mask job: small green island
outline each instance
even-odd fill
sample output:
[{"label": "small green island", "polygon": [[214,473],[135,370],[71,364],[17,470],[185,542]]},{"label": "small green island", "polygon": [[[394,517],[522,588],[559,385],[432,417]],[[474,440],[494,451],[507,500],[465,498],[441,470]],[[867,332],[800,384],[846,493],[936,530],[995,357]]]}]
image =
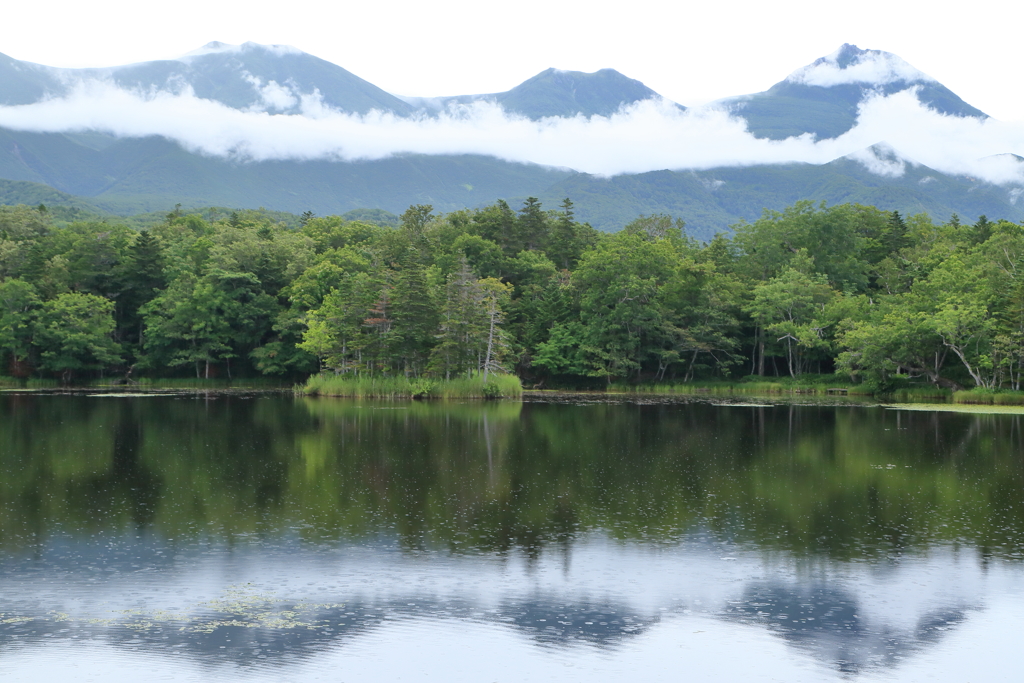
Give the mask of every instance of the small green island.
[{"label": "small green island", "polygon": [[906,216],[864,205],[798,203],[702,243],[688,236],[684,221],[667,215],[640,216],[616,233],[603,233],[576,219],[570,199],[551,211],[530,197],[517,209],[502,201],[477,209],[437,215],[429,205],[411,206],[400,218],[381,212],[345,217],[212,208],[122,219],[44,207],[0,206],[0,341],[5,387],[291,387],[310,395],[391,398],[520,398],[524,389],[674,394],[843,394],[982,404],[1022,404],[1021,377],[1024,360],[1024,226],[1005,220],[935,221],[925,214]]}]

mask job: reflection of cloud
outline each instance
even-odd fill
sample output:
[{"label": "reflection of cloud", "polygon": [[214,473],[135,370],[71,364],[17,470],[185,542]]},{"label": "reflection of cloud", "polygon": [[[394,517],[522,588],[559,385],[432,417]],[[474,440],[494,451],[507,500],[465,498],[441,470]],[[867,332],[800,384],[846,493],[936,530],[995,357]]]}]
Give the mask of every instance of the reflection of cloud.
[{"label": "reflection of cloud", "polygon": [[[376,159],[399,153],[447,154],[480,153],[511,160],[571,168],[600,175],[658,170],[780,163],[798,161],[818,164],[868,148],[882,139],[892,144],[902,155],[946,173],[964,173],[1001,183],[1024,180],[1024,164],[1004,152],[1024,151],[1024,127],[991,120],[945,116],[922,106],[911,89],[891,96],[875,96],[862,103],[858,125],[837,139],[814,141],[810,135],[779,141],[753,138],[746,130],[744,121],[716,108],[680,111],[670,103],[647,99],[610,116],[552,118],[535,121],[505,113],[497,104],[484,102],[452,106],[440,115],[405,118],[373,111],[365,116],[338,112],[325,105],[319,93],[300,95],[286,84],[254,82],[269,110],[297,106],[298,114],[284,115],[261,111],[241,111],[198,97],[188,88],[177,94],[128,92],[101,80],[79,83],[68,96],[28,105],[0,107],[0,127],[41,132],[100,130],[123,136],[163,135],[198,153],[252,160],[293,159]],[[892,164],[874,169],[892,175]]]}]

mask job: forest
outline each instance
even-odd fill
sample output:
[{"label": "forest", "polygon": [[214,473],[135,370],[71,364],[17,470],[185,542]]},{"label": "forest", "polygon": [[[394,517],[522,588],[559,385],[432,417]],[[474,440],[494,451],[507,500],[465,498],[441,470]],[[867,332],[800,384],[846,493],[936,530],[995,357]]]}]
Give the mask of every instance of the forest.
[{"label": "forest", "polygon": [[97,379],[274,377],[298,382],[314,374],[360,377],[453,378],[492,373],[517,375],[528,388],[601,388],[610,384],[681,383],[771,376],[796,379],[816,374],[861,384],[879,393],[912,383],[948,388],[1020,389],[1024,367],[1024,225],[1002,220],[933,222],[926,214],[906,216],[864,205],[799,202],[702,243],[687,235],[685,221],[666,215],[640,216],[617,233],[603,233],[576,219],[570,199],[550,210],[531,197],[515,210],[502,200],[483,208],[436,215],[430,205],[411,206],[396,227],[308,213],[290,223],[260,210],[187,213],[178,208],[145,231],[111,222],[57,220],[44,205],[0,207],[0,351],[6,376],[83,384]]}]

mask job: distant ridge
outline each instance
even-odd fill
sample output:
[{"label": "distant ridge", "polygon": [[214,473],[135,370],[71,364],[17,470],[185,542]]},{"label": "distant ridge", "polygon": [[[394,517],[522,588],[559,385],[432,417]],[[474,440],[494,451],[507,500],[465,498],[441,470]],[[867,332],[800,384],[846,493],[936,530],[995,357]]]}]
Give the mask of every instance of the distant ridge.
[{"label": "distant ridge", "polygon": [[99,69],[63,69],[22,62],[0,54],[0,105],[31,104],[49,96],[65,96],[80,82],[94,80],[109,82],[123,88],[145,93],[165,91],[179,94],[188,88],[198,97],[216,101],[232,108],[293,114],[303,113],[305,108],[323,105],[339,111],[364,114],[375,109],[406,117],[418,112],[433,113],[451,103],[494,101],[513,113],[536,119],[552,116],[611,115],[625,105],[661,96],[641,83],[609,68],[592,73],[548,69],[503,93],[434,98],[398,98],[341,67],[289,46],[250,44],[232,45],[214,41],[177,59],[152,61]]}]

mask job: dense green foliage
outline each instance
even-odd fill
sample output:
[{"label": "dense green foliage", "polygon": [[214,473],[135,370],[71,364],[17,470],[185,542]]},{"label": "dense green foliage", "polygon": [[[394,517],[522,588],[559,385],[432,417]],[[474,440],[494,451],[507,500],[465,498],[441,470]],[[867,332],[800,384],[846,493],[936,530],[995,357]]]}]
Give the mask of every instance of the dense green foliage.
[{"label": "dense green foliage", "polygon": [[259,212],[188,215],[176,210],[146,232],[102,223],[56,224],[45,210],[22,207],[0,209],[0,344],[8,374],[67,380],[104,376],[280,377],[300,380],[317,371],[344,376],[447,380],[513,372],[533,386],[592,386],[654,382],[667,383],[838,372],[877,391],[899,389],[914,381],[942,388],[1021,389],[1024,356],[1024,227],[1009,221],[935,224],[925,215],[906,217],[861,205],[818,206],[807,201],[734,227],[734,235],[701,243],[687,236],[683,222],[664,215],[642,216],[612,236],[577,221],[570,200],[550,211],[531,198],[516,211],[503,201],[478,210],[435,215],[429,206],[411,206],[396,227],[307,214],[294,226]]}]

